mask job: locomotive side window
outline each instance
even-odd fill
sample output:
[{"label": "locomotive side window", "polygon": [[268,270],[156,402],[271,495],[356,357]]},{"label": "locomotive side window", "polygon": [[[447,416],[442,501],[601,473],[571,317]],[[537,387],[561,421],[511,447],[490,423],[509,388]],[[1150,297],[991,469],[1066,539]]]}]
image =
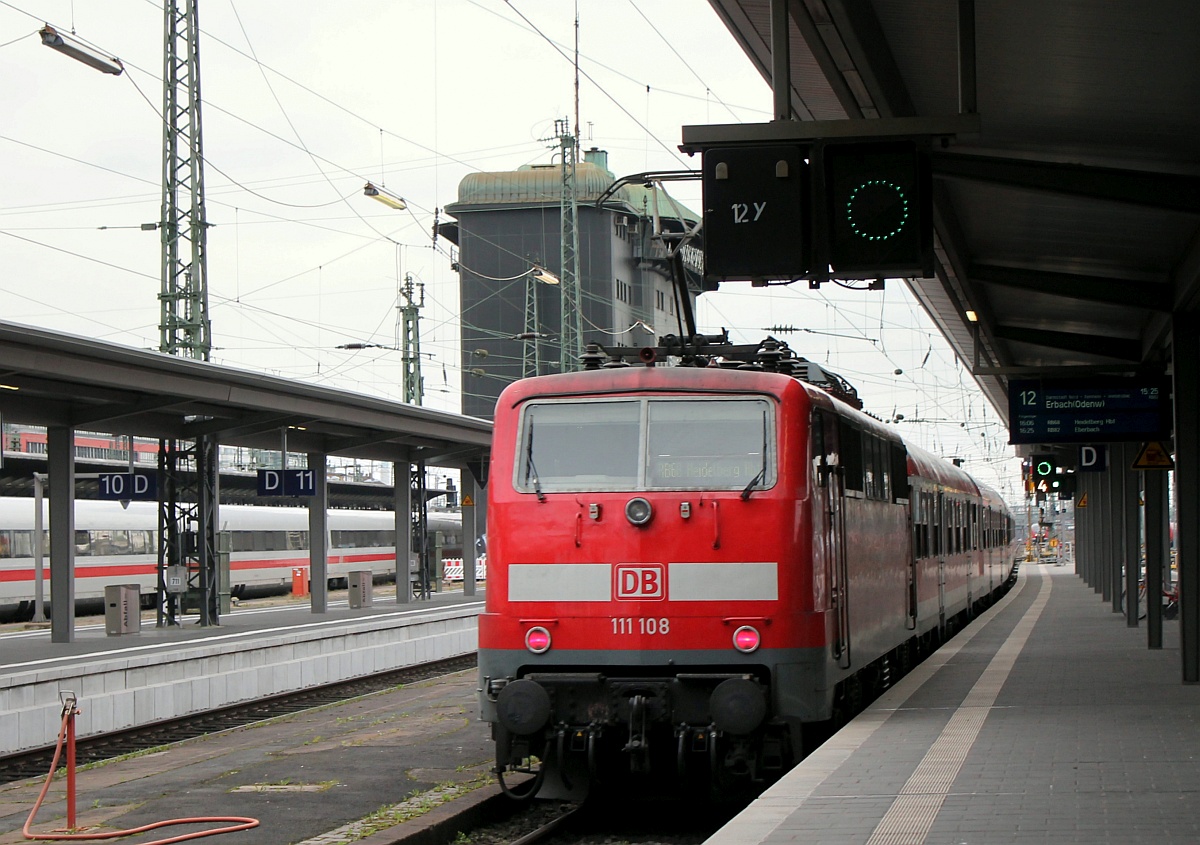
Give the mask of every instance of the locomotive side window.
[{"label": "locomotive side window", "polygon": [[761,489],[775,484],[774,434],[775,426],[772,405],[764,399],[676,399],[664,397],[598,401],[552,401],[531,403],[523,411],[515,489],[541,494],[561,491],[663,489],[746,489],[749,484]]},{"label": "locomotive side window", "polygon": [[811,460],[818,486],[827,486],[828,473],[822,468],[828,466],[829,458],[826,452],[824,426],[825,416],[818,412],[814,412],[810,423],[811,441]]}]

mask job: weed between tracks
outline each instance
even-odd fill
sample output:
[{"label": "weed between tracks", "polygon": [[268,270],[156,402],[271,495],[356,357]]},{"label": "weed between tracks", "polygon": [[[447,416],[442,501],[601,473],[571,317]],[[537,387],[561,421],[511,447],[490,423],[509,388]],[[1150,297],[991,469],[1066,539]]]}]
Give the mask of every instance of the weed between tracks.
[{"label": "weed between tracks", "polygon": [[461,782],[440,784],[427,791],[415,793],[402,803],[383,807],[361,819],[298,845],[347,845],[421,816],[446,803],[494,782],[491,772],[483,772],[470,780]]}]

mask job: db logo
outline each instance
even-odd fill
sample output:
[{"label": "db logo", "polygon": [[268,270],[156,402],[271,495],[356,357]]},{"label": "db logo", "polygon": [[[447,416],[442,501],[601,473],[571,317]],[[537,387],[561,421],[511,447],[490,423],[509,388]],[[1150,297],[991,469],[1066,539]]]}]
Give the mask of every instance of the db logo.
[{"label": "db logo", "polygon": [[614,596],[617,601],[627,601],[666,600],[666,572],[663,564],[618,564],[614,570]]}]

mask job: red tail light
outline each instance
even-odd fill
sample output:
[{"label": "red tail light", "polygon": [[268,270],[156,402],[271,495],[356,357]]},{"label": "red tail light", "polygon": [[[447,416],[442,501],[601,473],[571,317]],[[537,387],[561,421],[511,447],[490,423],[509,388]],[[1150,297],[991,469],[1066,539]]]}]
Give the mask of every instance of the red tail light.
[{"label": "red tail light", "polygon": [[754,627],[748,626],[742,626],[735,631],[733,637],[733,646],[739,651],[745,653],[752,653],[760,646],[761,642],[760,634]]},{"label": "red tail light", "polygon": [[551,636],[547,629],[539,626],[528,630],[525,637],[525,643],[528,650],[535,654],[541,654],[547,651],[551,645]]}]

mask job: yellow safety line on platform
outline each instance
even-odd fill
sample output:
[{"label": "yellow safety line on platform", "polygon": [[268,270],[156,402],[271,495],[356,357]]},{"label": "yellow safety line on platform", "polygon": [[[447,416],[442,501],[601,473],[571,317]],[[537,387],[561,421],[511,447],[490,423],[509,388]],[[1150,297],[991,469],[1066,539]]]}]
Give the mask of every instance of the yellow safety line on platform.
[{"label": "yellow safety line on platform", "polygon": [[945,799],[1003,686],[1049,599],[1053,578],[1043,576],[1041,588],[1032,604],[927,752],[867,841],[867,845],[922,845],[933,825]]}]

